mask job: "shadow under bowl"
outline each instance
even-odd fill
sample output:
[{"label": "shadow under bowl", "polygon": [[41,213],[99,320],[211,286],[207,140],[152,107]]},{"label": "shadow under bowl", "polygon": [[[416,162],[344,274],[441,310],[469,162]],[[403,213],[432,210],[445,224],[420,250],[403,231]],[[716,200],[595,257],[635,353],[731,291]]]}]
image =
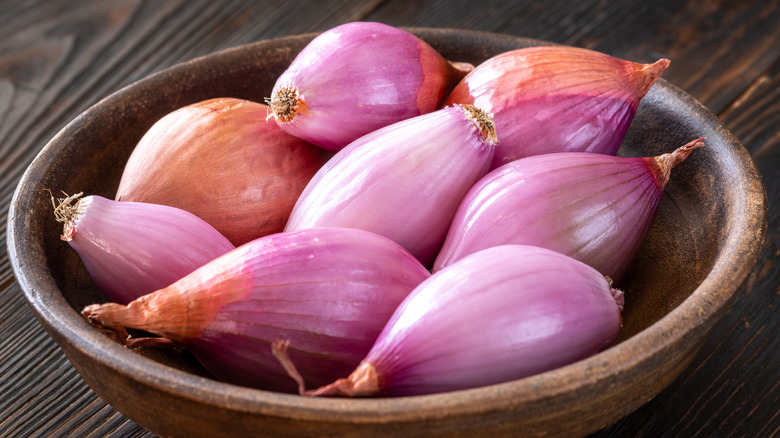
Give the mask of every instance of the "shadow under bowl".
[{"label": "shadow under bowl", "polygon": [[[209,379],[187,354],[150,350],[129,351],[88,324],[78,312],[86,305],[106,300],[92,282],[74,250],[60,240],[61,226],[53,218],[48,190],[113,197],[127,158],[140,138],[155,121],[179,107],[214,97],[235,97],[261,102],[290,61],[315,35],[309,34],[248,44],[180,64],[128,86],[102,100],[64,127],[42,150],[22,178],[13,199],[8,220],[8,249],[15,275],[36,316],[92,389],[120,412],[147,429],[163,436],[296,436],[329,435],[352,436],[579,436],[601,429],[640,407],[666,387],[690,362],[714,326],[735,299],[736,292],[754,266],[762,245],[768,217],[763,183],[748,153],[722,122],[689,95],[660,79],[643,99],[619,154],[648,157],[669,151],[703,135],[707,143],[676,168],[664,193],[654,225],[621,287],[626,293],[623,331],[616,345],[590,358],[528,378],[475,389],[425,396],[365,399],[309,398],[240,387]],[[548,43],[511,36],[462,30],[414,28],[410,29],[451,60],[478,63],[503,51]]]}]

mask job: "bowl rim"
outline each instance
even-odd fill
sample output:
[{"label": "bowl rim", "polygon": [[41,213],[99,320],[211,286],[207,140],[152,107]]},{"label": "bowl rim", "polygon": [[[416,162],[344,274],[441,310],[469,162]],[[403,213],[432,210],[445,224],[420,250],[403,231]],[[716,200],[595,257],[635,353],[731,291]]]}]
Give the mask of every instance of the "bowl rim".
[{"label": "bowl rim", "polygon": [[[100,112],[139,87],[149,86],[168,77],[180,75],[194,66],[208,63],[219,57],[229,57],[270,44],[283,44],[317,35],[310,33],[248,43],[195,58],[169,67],[132,83],[101,99],[63,127],[42,149],[24,173],[14,193],[8,215],[7,247],[13,271],[24,294],[39,321],[59,343],[64,338],[85,355],[118,373],[157,387],[180,397],[215,406],[229,405],[232,410],[289,418],[319,420],[324,415],[331,419],[357,423],[374,421],[378,415],[385,421],[416,421],[424,411],[430,419],[476,414],[505,409],[508,400],[520,404],[584,389],[615,377],[615,364],[620,364],[619,374],[662,353],[666,346],[689,335],[684,328],[710,325],[725,312],[756,262],[761,250],[767,223],[766,195],[762,180],[749,154],[723,123],[690,95],[661,78],[653,88],[692,107],[695,114],[729,142],[738,146],[729,151],[735,162],[745,164],[738,169],[740,189],[751,196],[743,199],[759,199],[757,203],[744,202],[731,207],[751,220],[734,225],[726,251],[719,252],[711,270],[719,272],[717,276],[710,275],[677,307],[647,328],[616,345],[591,357],[557,369],[518,380],[471,389],[446,393],[405,397],[352,399],[311,398],[237,386],[181,371],[129,351],[90,326],[65,300],[50,275],[41,283],[28,276],[24,266],[31,264],[30,255],[25,249],[25,213],[21,208],[27,194],[23,191],[56,151],[57,143],[73,133],[82,117]],[[512,35],[480,31],[443,28],[410,27],[406,29],[424,38],[455,32],[483,39],[520,41],[542,44],[551,43]],[[468,397],[469,403],[463,403],[462,397],[452,397],[456,393]],[[630,349],[640,352],[634,356],[623,354]]]}]

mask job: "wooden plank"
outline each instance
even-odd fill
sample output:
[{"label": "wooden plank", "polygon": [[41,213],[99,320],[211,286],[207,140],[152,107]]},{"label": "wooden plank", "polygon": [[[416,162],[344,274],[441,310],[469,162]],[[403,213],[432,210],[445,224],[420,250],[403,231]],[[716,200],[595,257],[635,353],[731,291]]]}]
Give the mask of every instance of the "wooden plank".
[{"label": "wooden plank", "polygon": [[780,202],[780,151],[779,114],[780,4],[778,0],[656,2],[587,0],[581,1],[453,1],[379,0],[215,2],[202,0],[30,1],[0,1],[0,359],[0,436],[154,436],[118,413],[91,392],[29,310],[12,275],[5,248],[5,224],[10,197],[24,169],[51,136],[90,105],[119,88],[173,64],[222,49],[262,39],[324,30],[352,20],[375,20],[394,25],[463,28],[511,34],[591,48],[636,61],[651,61],[663,56],[673,60],[663,77],[688,91],[719,115],[751,152],[764,176],[770,201],[769,228],[763,253],[730,314],[717,326],[694,363],[667,390],[634,413],[593,437],[713,436],[769,436],[779,433],[777,408],[780,402],[777,324],[772,307],[780,294]]}]

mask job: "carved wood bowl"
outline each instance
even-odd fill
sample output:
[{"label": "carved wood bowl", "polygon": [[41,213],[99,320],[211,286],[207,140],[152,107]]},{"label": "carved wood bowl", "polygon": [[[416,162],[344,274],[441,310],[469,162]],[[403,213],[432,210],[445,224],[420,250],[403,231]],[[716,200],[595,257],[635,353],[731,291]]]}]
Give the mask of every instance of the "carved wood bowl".
[{"label": "carved wood bowl", "polygon": [[[153,349],[129,350],[89,325],[79,312],[87,304],[106,301],[91,281],[74,250],[58,239],[62,228],[53,218],[48,190],[114,196],[125,162],[138,140],[155,121],[179,107],[209,98],[229,96],[259,101],[268,96],[276,78],[313,35],[303,35],[248,44],[180,64],[128,86],[102,100],[64,127],[45,147],[23,176],[13,199],[8,222],[8,246],[14,272],[36,316],[94,391],[119,411],[148,430],[164,436],[438,436],[579,436],[598,430],[629,414],[664,389],[689,363],[720,317],[727,311],[757,259],[763,241],[767,217],[766,197],[761,178],[744,147],[715,116],[690,96],[661,79],[645,97],[621,148],[620,155],[659,155],[703,135],[707,144],[674,169],[650,233],[621,288],[627,293],[623,332],[614,346],[586,360],[528,378],[475,389],[427,396],[363,399],[311,398],[233,386],[208,377],[187,353]],[[512,36],[447,29],[411,29],[451,60],[478,63],[502,51],[547,43]]]}]

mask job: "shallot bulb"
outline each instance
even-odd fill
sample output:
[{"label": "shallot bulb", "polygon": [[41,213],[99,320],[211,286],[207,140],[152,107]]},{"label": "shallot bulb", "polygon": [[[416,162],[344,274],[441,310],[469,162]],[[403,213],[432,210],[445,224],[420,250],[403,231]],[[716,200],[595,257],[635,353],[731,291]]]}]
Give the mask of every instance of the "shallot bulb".
[{"label": "shallot bulb", "polygon": [[55,218],[64,224],[62,238],[77,252],[92,280],[110,301],[125,304],[141,296],[169,285],[210,261],[235,248],[230,242],[209,224],[189,212],[173,207],[153,204],[116,201],[95,195],[80,198],[80,193],[60,200],[59,205],[55,205]]},{"label": "shallot bulb", "polygon": [[495,133],[489,115],[471,105],[456,105],[385,127],[362,137],[335,154],[317,173],[304,190],[293,209],[285,229],[289,231],[313,227],[346,227],[364,229],[387,237],[402,245],[427,266],[432,263],[442,244],[455,211],[470,187],[486,174],[495,147]]},{"label": "shallot bulb", "polygon": [[312,396],[332,395],[351,396],[393,396],[427,394],[472,388],[514,380],[557,368],[591,356],[609,346],[616,338],[620,329],[620,312],[623,306],[623,293],[611,287],[610,282],[593,268],[559,253],[542,248],[520,245],[504,245],[477,252],[434,274],[414,289],[398,308],[363,361],[349,376],[314,390],[305,391],[305,380],[296,373],[294,360],[285,356],[285,345],[294,346],[294,342],[274,344],[274,352],[299,384],[299,393]]},{"label": "shallot bulb", "polygon": [[305,186],[325,160],[321,149],[284,132],[274,124],[264,121],[269,107],[263,104],[232,98],[216,98],[189,105],[169,113],[154,124],[137,144],[125,166],[115,199],[168,205],[186,210],[205,220],[236,245],[282,230],[295,202]]},{"label": "shallot bulb", "polygon": [[254,240],[212,261],[168,287],[144,296],[125,306],[113,303],[86,306],[82,313],[93,323],[106,328],[136,328],[164,337],[129,339],[127,345],[171,342],[185,346],[215,377],[234,384],[281,391],[294,391],[295,387],[271,352],[270,344],[280,338],[292,340],[296,349],[290,352],[306,379],[324,384],[351,371],[365,355],[400,302],[430,274],[413,256],[389,239],[361,230],[321,228],[274,234]]},{"label": "shallot bulb", "polygon": [[492,171],[476,184],[465,197],[455,216],[444,245],[434,264],[434,271],[443,268],[470,254],[489,247],[505,244],[522,244],[540,246],[560,252],[592,266],[603,274],[619,280],[646,236],[657,212],[659,202],[673,167],[683,161],[695,148],[705,145],[702,137],[680,147],[673,152],[654,157],[621,157],[592,153],[557,153],[534,156],[517,160]]},{"label": "shallot bulb", "polygon": [[641,100],[669,64],[669,60],[662,59],[652,64],[641,64],[620,59],[595,51],[572,47],[545,46],[519,49],[502,53],[476,66],[453,90],[444,105],[456,103],[473,104],[493,114],[500,142],[493,160],[492,169],[518,158],[546,153],[580,151],[615,155]]},{"label": "shallot bulb", "polygon": [[450,63],[429,45],[409,32],[384,24],[372,22],[353,22],[336,27],[324,32],[311,41],[297,56],[285,72],[278,78],[268,102],[273,112],[269,115],[287,132],[331,151],[336,151],[360,137],[384,126],[438,109],[451,89],[473,67],[469,64]]}]

